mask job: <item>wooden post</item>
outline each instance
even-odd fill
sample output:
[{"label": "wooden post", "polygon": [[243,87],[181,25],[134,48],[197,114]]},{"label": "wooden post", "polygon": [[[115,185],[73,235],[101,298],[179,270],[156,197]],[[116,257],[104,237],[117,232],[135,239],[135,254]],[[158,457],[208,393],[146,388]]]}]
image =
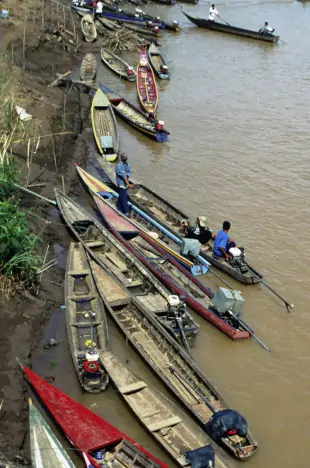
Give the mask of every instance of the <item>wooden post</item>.
[{"label": "wooden post", "polygon": [[13,41],[11,46],[12,50],[12,68],[14,65],[14,48]]},{"label": "wooden post", "polygon": [[24,23],[23,42],[23,68],[25,71],[26,66],[25,61],[25,57],[26,39],[26,30],[28,18],[28,0],[27,1],[26,6],[26,10],[25,14]]},{"label": "wooden post", "polygon": [[41,19],[42,23],[42,31],[44,31],[44,14],[45,0],[42,0],[42,15]]},{"label": "wooden post", "polygon": [[55,147],[53,135],[52,136],[52,144],[53,156],[55,167],[55,171],[58,172],[57,162],[56,157],[55,151]]},{"label": "wooden post", "polygon": [[64,99],[64,104],[63,119],[63,131],[65,131],[66,123],[66,101],[67,97],[65,94]]},{"label": "wooden post", "polygon": [[65,193],[65,186],[64,175],[62,175],[62,183],[63,193]]}]

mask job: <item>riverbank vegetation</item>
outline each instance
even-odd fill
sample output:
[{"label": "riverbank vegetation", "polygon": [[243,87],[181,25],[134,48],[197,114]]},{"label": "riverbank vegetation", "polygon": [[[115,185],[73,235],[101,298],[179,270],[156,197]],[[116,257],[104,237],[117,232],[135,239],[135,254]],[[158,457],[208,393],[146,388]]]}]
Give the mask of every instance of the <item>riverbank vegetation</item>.
[{"label": "riverbank vegetation", "polygon": [[35,253],[39,242],[39,237],[32,233],[29,223],[29,218],[31,211],[26,213],[21,208],[16,185],[20,182],[20,173],[15,163],[12,149],[15,142],[23,139],[27,129],[19,119],[16,111],[13,97],[5,95],[9,80],[5,77],[0,77],[0,84],[0,196],[0,288],[7,296],[16,282],[25,287],[31,287],[34,283],[39,267],[42,263],[41,257]]}]

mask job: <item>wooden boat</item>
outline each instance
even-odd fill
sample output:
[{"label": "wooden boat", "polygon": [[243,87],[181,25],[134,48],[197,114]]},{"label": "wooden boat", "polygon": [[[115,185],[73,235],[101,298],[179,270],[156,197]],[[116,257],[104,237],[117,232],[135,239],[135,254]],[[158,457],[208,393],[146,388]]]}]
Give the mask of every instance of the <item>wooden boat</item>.
[{"label": "wooden boat", "polygon": [[[100,212],[103,217],[108,228],[117,238],[121,242],[146,266],[150,269],[167,288],[174,293],[184,297],[185,303],[224,333],[234,339],[242,339],[249,338],[250,334],[242,326],[242,321],[237,322],[227,310],[225,313],[220,313],[212,302],[214,294],[208,287],[183,267],[170,255],[145,232],[142,227],[128,219],[118,212],[116,212],[114,207],[104,197],[106,186],[97,179],[76,165],[78,173],[82,180],[93,196]],[[132,226],[139,228],[139,235],[132,236],[130,240],[126,234]],[[236,296],[232,295],[238,304],[239,293],[236,293]],[[120,236],[112,231],[116,231],[122,235]],[[97,201],[99,196],[101,202]],[[127,241],[123,238],[126,237]]]},{"label": "wooden boat", "polygon": [[[134,220],[142,223],[145,229],[156,233],[161,241],[164,241],[166,248],[178,253],[182,236],[180,232],[181,228],[181,221],[189,218],[186,214],[146,186],[135,182],[135,188],[130,190],[130,199],[132,203],[132,215]],[[262,274],[257,271],[247,262],[241,262],[238,264],[233,264],[223,261],[218,260],[212,256],[212,250],[208,251],[201,251],[198,258],[200,262],[204,261],[210,264],[244,284],[249,285],[257,284],[259,281],[257,277],[263,278]],[[101,166],[111,182],[115,187],[115,176],[114,165],[104,162]],[[109,191],[114,198],[109,201],[116,205],[118,194],[104,183],[104,191]],[[181,262],[188,267],[185,262]]]},{"label": "wooden boat", "polygon": [[[170,455],[180,467],[191,466],[186,457],[186,453],[190,450],[197,450],[213,442],[196,424],[185,421],[184,416],[178,407],[170,400],[156,389],[151,387],[137,376],[116,357],[110,352],[102,352],[100,355],[102,362],[109,374],[119,393],[140,421],[145,428]],[[216,452],[215,463],[217,467],[227,467],[225,454],[215,445]]]},{"label": "wooden boat", "polygon": [[176,319],[175,314],[179,315],[177,310],[174,315],[171,311],[171,300],[167,289],[136,259],[134,255],[127,250],[111,233],[101,225],[88,213],[81,207],[60,191],[55,188],[56,199],[58,207],[63,218],[71,231],[82,244],[90,256],[96,260],[101,267],[107,270],[133,295],[146,307],[155,315],[157,320],[165,327],[174,338],[186,343],[185,339],[191,339],[196,335],[199,327],[186,310],[184,312],[186,316],[180,324]]},{"label": "wooden boat", "polygon": [[137,69],[137,90],[140,103],[142,108],[150,115],[155,116],[158,104],[158,93],[154,74],[152,69],[148,61],[147,52],[145,46],[143,45],[140,51],[140,58],[139,63]]},{"label": "wooden boat", "polygon": [[92,42],[96,40],[97,36],[97,31],[94,22],[94,18],[89,14],[86,15],[81,18],[81,26],[82,32],[86,42]]},{"label": "wooden boat", "polygon": [[155,44],[151,44],[148,50],[149,61],[151,64],[157,75],[162,79],[169,79],[170,77],[167,64],[162,55],[160,50]]},{"label": "wooden boat", "polygon": [[136,74],[134,70],[130,65],[115,54],[107,49],[101,48],[101,57],[103,62],[113,71],[121,77],[130,81],[136,81]]},{"label": "wooden boat", "polygon": [[[74,400],[64,393],[44,380],[32,371],[27,366],[22,366],[25,377],[31,386],[35,391],[37,396],[71,444],[89,461],[94,468],[100,468],[106,462],[106,466],[142,468],[168,468],[168,466],[156,458],[133,440],[113,426],[105,420]],[[55,464],[52,466],[63,466],[60,464]]]},{"label": "wooden boat", "polygon": [[92,53],[87,53],[84,57],[81,63],[80,74],[81,80],[86,81],[93,81],[96,75],[97,69],[97,61],[95,57]]},{"label": "wooden boat", "polygon": [[144,36],[149,37],[147,36],[156,37],[162,37],[162,34],[161,34],[158,26],[156,24],[155,26],[151,24],[150,26],[141,24],[137,25],[136,24],[124,23],[122,21],[118,21],[118,25],[119,24],[128,29],[144,37]]},{"label": "wooden boat", "polygon": [[121,26],[113,21],[106,18],[101,17],[99,18],[98,16],[98,21],[106,28],[110,30],[114,31],[118,29],[121,29]]},{"label": "wooden boat", "polygon": [[57,466],[65,468],[73,468],[75,466],[67,454],[66,450],[65,450],[35,406],[32,403],[32,401],[29,397],[29,415],[30,437],[30,447],[32,467],[35,468],[54,468]]},{"label": "wooden boat", "polygon": [[143,133],[159,142],[164,142],[168,140],[168,136],[170,133],[164,127],[164,121],[157,121],[150,117],[123,97],[112,90],[100,84],[100,87],[106,95],[111,103],[116,114],[135,128],[139,130]]},{"label": "wooden boat", "polygon": [[118,157],[119,149],[119,136],[118,129],[113,109],[108,99],[104,94],[101,89],[97,89],[91,105],[91,118],[94,137],[99,151],[104,158],[108,161],[113,161]]},{"label": "wooden boat", "polygon": [[263,34],[256,31],[249,30],[237,27],[232,26],[227,24],[223,24],[208,20],[203,18],[199,18],[193,17],[188,14],[183,10],[183,13],[191,22],[199,27],[214,31],[226,33],[239,36],[253,39],[267,42],[274,43],[278,42],[280,36],[276,36],[272,34]]},{"label": "wooden boat", "polygon": [[[91,259],[90,264],[97,287],[107,309],[122,332],[151,368],[166,385],[175,397],[179,399],[203,428],[213,434],[213,420],[231,412],[222,396],[213,384],[201,371],[195,362],[167,332],[151,313],[143,305],[137,298],[129,295],[125,289],[95,262]],[[247,429],[245,420],[238,413],[233,412],[237,419],[243,422],[241,431],[235,423],[230,429],[237,431],[234,435],[226,435],[226,429],[218,435],[215,442],[221,443],[230,453],[240,459],[247,459],[255,453],[257,445]]]},{"label": "wooden boat", "polygon": [[87,391],[91,393],[98,393],[106,389],[108,382],[108,376],[105,371],[100,362],[98,353],[108,347],[108,331],[105,313],[102,302],[96,289],[88,263],[83,246],[79,243],[71,243],[68,255],[66,273],[65,286],[66,316],[67,332],[73,361],[81,386]]}]

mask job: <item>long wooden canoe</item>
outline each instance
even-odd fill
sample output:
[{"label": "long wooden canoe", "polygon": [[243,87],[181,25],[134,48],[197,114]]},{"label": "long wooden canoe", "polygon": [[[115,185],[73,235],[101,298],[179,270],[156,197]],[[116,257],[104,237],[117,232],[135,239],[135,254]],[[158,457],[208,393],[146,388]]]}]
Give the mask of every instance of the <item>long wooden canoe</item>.
[{"label": "long wooden canoe", "polygon": [[[137,298],[129,295],[125,289],[95,262],[91,259],[90,264],[98,290],[109,312],[120,329],[150,367],[162,380],[170,390],[185,406],[196,420],[205,428],[211,430],[213,417],[219,412],[229,408],[224,399],[212,382],[204,375],[195,362],[167,332],[151,313],[143,305]],[[225,430],[217,440],[239,459],[245,459],[250,457],[256,452],[257,444],[249,432],[238,435],[241,431],[235,427],[237,432],[234,436],[227,435]],[[117,297],[122,299],[121,305]]]},{"label": "long wooden canoe", "polygon": [[159,142],[164,142],[168,140],[169,131],[164,128],[164,121],[159,121],[155,120],[138,108],[132,104],[125,98],[109,88],[100,84],[99,85],[101,89],[105,93],[113,107],[115,113],[121,117],[125,121],[143,133]]},{"label": "long wooden canoe", "polygon": [[159,46],[158,48],[155,44],[151,44],[148,50],[149,61],[151,64],[156,73],[160,79],[168,79],[170,78],[170,74],[168,68],[168,66],[161,52]]},{"label": "long wooden canoe", "polygon": [[136,25],[138,24],[124,23],[120,22],[122,21],[117,22],[127,29],[134,31],[135,33],[141,35],[139,36],[154,37],[160,38],[162,35],[161,31],[157,25],[153,25],[149,27],[148,27],[147,23],[146,25],[142,24]]},{"label": "long wooden canoe", "polygon": [[86,15],[81,18],[81,28],[86,42],[92,42],[96,40],[97,36],[97,32],[93,17],[89,14]]},{"label": "long wooden canoe", "polygon": [[97,69],[97,61],[95,57],[92,53],[87,53],[84,57],[81,63],[80,74],[81,80],[86,81],[93,81],[96,75]]},{"label": "long wooden canoe", "polygon": [[271,43],[275,43],[279,41],[280,36],[276,36],[272,34],[264,34],[254,31],[232,26],[227,24],[224,24],[213,21],[208,20],[208,19],[192,17],[187,13],[183,9],[183,13],[191,22],[199,27],[210,30],[234,35],[253,39]]},{"label": "long wooden canoe", "polygon": [[[242,328],[242,325],[232,318],[228,311],[220,314],[212,303],[213,293],[207,286],[183,267],[157,243],[133,222],[115,210],[114,206],[101,196],[102,191],[98,180],[76,165],[77,170],[82,180],[93,196],[100,212],[103,217],[108,228],[145,266],[163,282],[170,291],[184,297],[185,302],[194,310],[224,333],[234,339],[244,339],[250,337],[249,333]],[[129,228],[136,228],[139,232],[139,236],[136,230],[135,236],[128,236]],[[233,292],[231,297],[238,297],[238,293]],[[121,236],[117,235],[117,232],[121,234]]]},{"label": "long wooden canoe", "polygon": [[[184,415],[176,405],[172,401],[157,390],[149,385],[135,374],[110,352],[102,352],[100,355],[102,362],[110,376],[118,391],[128,405],[146,429],[156,440],[170,455],[180,467],[191,466],[186,457],[186,452],[199,449],[213,442],[196,424],[185,419]],[[226,454],[219,449],[219,447],[215,446],[217,454],[215,458],[216,467],[228,468],[228,463]]]},{"label": "long wooden canoe", "polygon": [[158,103],[158,94],[156,82],[154,74],[151,66],[148,60],[147,51],[145,46],[143,45],[140,51],[140,57],[137,69],[137,88],[138,96],[141,106],[149,116],[150,114],[153,118],[156,114]]},{"label": "long wooden canoe", "polygon": [[136,74],[133,68],[126,62],[118,56],[112,52],[106,49],[101,48],[101,56],[102,60],[108,67],[122,78],[126,79],[129,81],[136,81]]},{"label": "long wooden canoe", "polygon": [[35,406],[32,403],[32,401],[29,397],[29,415],[30,437],[30,447],[32,467],[35,468],[54,468],[58,467],[67,468],[73,468],[75,466],[67,454],[66,450],[65,450]]},{"label": "long wooden canoe", "polygon": [[67,330],[70,348],[73,361],[81,386],[87,391],[91,393],[98,393],[106,389],[108,382],[108,376],[105,372],[99,360],[99,352],[108,348],[108,329],[103,305],[96,288],[92,276],[83,246],[79,243],[71,243],[68,255],[66,272],[65,287],[66,315]]},{"label": "long wooden canoe", "polygon": [[[181,229],[182,228],[181,221],[190,218],[185,213],[162,197],[143,184],[135,183],[134,189],[130,189],[130,199],[132,203],[132,216],[135,221],[143,223],[144,229],[158,234],[160,240],[163,241],[166,247],[175,252],[179,252],[179,247],[182,240]],[[247,262],[241,262],[239,266],[224,261],[220,261],[212,256],[212,249],[209,251],[201,251],[199,258],[205,261],[244,284],[249,285],[257,284],[259,281],[257,277],[262,278],[264,276],[260,273]],[[115,176],[114,165],[104,162],[101,166],[110,180],[111,184],[115,185]],[[99,191],[110,192],[113,198],[109,200],[116,205],[118,194],[112,188],[100,182],[101,187]],[[212,248],[212,241],[210,241],[211,246]]]},{"label": "long wooden canoe", "polygon": [[175,318],[170,315],[170,311],[168,307],[169,293],[167,289],[139,262],[135,256],[131,253],[106,229],[101,225],[88,213],[76,203],[60,191],[55,188],[56,199],[58,207],[63,218],[71,231],[82,244],[91,257],[95,259],[101,267],[107,270],[133,295],[150,311],[155,315],[157,320],[169,331],[174,338],[183,342],[184,339],[183,332],[184,331],[186,337],[191,338],[195,336],[199,327],[187,311],[184,323],[183,331],[180,327]]},{"label": "long wooden canoe", "polygon": [[108,161],[113,161],[118,157],[119,149],[119,136],[118,129],[113,109],[108,99],[104,94],[101,89],[97,89],[91,105],[91,118],[94,137],[100,154]]},{"label": "long wooden canoe", "polygon": [[[31,386],[35,391],[37,396],[71,444],[83,455],[85,461],[89,461],[94,468],[101,468],[104,462],[108,466],[113,466],[121,468],[128,468],[128,466],[135,468],[168,468],[168,466],[159,460],[137,443],[102,418],[68,396],[64,393],[44,380],[27,367],[22,365],[24,375]],[[40,467],[44,466],[59,467],[68,465],[62,465],[54,459],[54,465],[40,465]]]}]

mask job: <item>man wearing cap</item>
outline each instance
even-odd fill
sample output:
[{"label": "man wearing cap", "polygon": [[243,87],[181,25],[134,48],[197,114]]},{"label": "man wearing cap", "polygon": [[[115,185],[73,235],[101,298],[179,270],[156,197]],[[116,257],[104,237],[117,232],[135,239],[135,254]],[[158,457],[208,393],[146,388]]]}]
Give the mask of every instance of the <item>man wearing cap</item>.
[{"label": "man wearing cap", "polygon": [[121,161],[118,164],[115,169],[116,177],[116,182],[119,188],[119,197],[117,203],[117,208],[120,212],[129,217],[130,211],[128,200],[128,191],[127,193],[128,188],[133,188],[134,184],[130,181],[131,171],[130,167],[127,161],[128,158],[126,153],[121,153],[120,157]]},{"label": "man wearing cap", "polygon": [[185,238],[196,239],[199,241],[202,246],[202,250],[208,250],[208,243],[210,239],[215,238],[215,236],[212,232],[207,225],[207,218],[204,216],[197,217],[195,223],[191,220],[183,220],[182,225],[184,226]]}]

